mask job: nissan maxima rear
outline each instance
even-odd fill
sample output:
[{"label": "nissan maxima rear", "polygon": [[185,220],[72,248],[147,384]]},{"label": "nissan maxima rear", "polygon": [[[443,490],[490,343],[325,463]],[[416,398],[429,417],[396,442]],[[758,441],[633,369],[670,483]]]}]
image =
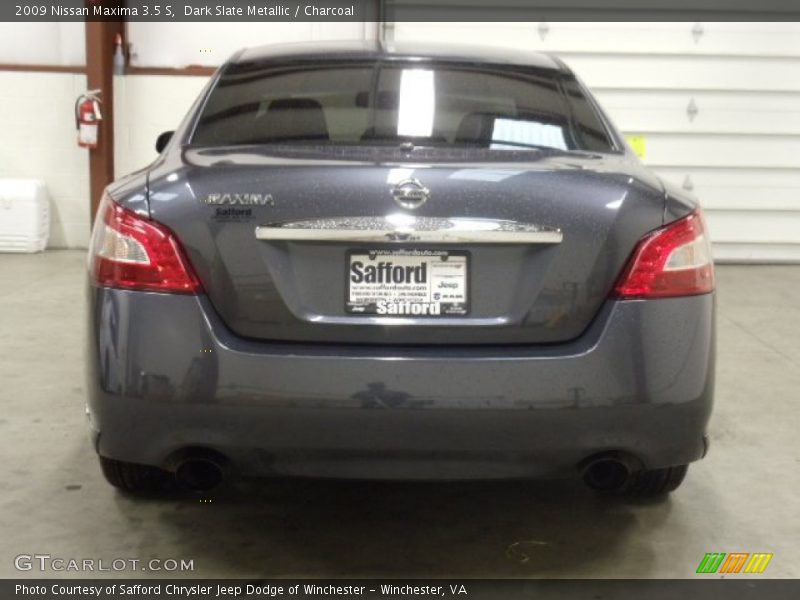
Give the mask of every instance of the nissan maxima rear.
[{"label": "nissan maxima rear", "polygon": [[321,45],[273,46],[239,52],[220,68],[178,129],[159,138],[160,156],[151,166],[108,186],[96,219],[90,252],[89,421],[103,471],[110,483],[131,492],[157,489],[175,477],[188,487],[206,491],[230,474],[399,479],[538,478],[576,474],[594,489],[652,495],[667,493],[680,484],[690,463],[703,457],[714,388],[714,274],[706,226],[696,201],[643,168],[588,91],[563,62],[545,55],[444,47],[338,43]]}]

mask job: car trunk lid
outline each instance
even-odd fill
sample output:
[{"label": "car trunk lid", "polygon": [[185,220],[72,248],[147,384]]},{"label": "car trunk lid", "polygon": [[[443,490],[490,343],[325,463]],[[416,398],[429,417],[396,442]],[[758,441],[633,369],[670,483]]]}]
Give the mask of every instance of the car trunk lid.
[{"label": "car trunk lid", "polygon": [[[163,164],[150,175],[150,205],[153,218],[169,226],[179,236],[211,302],[227,325],[240,336],[265,340],[308,342],[405,344],[531,344],[564,342],[579,336],[597,314],[640,236],[662,224],[664,198],[655,179],[625,157],[559,153],[534,153],[524,162],[445,162],[428,156],[423,167],[420,163],[287,157],[257,149],[228,151],[186,150],[179,164]],[[390,263],[419,290],[422,274],[442,282],[439,311],[379,313],[359,301],[381,294],[399,300],[390,269],[383,267],[384,280],[380,281],[380,263]],[[428,199],[415,208],[403,206],[396,190],[408,180],[427,189]],[[353,262],[361,262],[362,285],[366,266],[374,266],[372,286],[354,285]]]}]

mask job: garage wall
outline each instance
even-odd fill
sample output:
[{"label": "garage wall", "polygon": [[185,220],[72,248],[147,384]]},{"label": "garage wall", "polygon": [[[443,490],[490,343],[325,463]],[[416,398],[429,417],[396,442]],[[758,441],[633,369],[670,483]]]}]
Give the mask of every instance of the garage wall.
[{"label": "garage wall", "polygon": [[67,66],[85,66],[85,28],[83,22],[27,22],[23,24],[11,22],[0,22],[0,64],[56,65]]},{"label": "garage wall", "polygon": [[164,22],[128,22],[127,33],[131,51],[130,62],[132,66],[145,67],[183,67],[191,65],[218,66],[236,51],[244,47],[278,43],[286,43],[316,40],[365,39],[373,30],[377,30],[376,24],[355,22],[292,22],[288,23],[266,22],[217,23],[213,22],[184,23]]},{"label": "garage wall", "polygon": [[0,140],[0,177],[41,179],[45,181],[51,201],[50,208],[51,217],[49,247],[86,247],[89,236],[89,184],[87,151],[77,146],[73,112],[75,98],[86,87],[86,77],[82,74],[58,73],[37,73],[0,71]]},{"label": "garage wall", "polygon": [[[86,88],[86,78],[84,74],[65,72],[9,71],[0,69],[0,151],[0,178],[32,178],[45,180],[51,200],[51,217],[49,247],[86,247],[89,235],[89,192],[87,151],[76,146],[73,111],[75,98]],[[84,23],[72,23],[0,23],[0,64],[71,67],[82,67],[85,63]]]},{"label": "garage wall", "polygon": [[624,134],[645,136],[645,162],[666,179],[692,190],[701,200],[707,212],[716,258],[722,261],[800,261],[800,23],[393,23],[387,34],[395,39],[511,46],[530,50],[551,52],[563,58],[591,88]]}]

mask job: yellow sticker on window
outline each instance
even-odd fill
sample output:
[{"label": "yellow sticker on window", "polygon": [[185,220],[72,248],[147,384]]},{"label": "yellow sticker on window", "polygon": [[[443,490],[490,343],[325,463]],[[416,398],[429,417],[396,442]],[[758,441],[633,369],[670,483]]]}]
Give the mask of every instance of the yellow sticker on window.
[{"label": "yellow sticker on window", "polygon": [[626,137],[627,141],[631,148],[638,158],[644,160],[646,153],[646,140],[645,136],[641,135],[630,135]]}]

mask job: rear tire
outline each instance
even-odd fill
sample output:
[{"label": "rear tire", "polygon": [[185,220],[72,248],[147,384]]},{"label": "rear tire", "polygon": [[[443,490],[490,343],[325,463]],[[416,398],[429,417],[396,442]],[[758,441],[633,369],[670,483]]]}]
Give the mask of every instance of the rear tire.
[{"label": "rear tire", "polygon": [[120,461],[100,456],[99,459],[102,472],[105,478],[112,486],[129,493],[153,493],[167,490],[171,481],[170,473],[156,467]]},{"label": "rear tire", "polygon": [[629,482],[622,491],[623,495],[642,498],[647,498],[660,496],[671,492],[678,488],[683,481],[688,471],[688,465],[679,465],[660,469],[644,470],[631,474]]}]

